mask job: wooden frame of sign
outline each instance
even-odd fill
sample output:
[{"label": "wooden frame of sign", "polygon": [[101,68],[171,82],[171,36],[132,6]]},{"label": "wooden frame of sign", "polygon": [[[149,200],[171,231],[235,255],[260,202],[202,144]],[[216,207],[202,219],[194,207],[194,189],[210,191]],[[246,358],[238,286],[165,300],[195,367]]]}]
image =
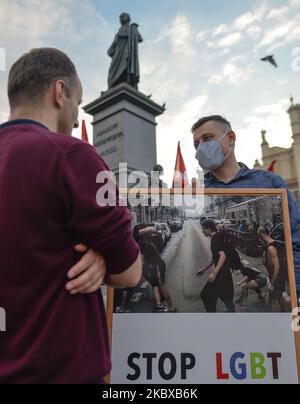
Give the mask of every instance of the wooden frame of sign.
[{"label": "wooden frame of sign", "polygon": [[[251,196],[255,197],[264,196],[275,196],[282,198],[282,205],[284,225],[284,233],[286,248],[288,272],[290,292],[291,304],[293,311],[293,319],[298,318],[298,310],[299,312],[297,297],[295,278],[291,231],[287,193],[286,189],[207,189],[203,190],[203,188],[199,189],[192,188],[183,190],[185,195],[199,195],[212,196],[216,195],[233,196]],[[108,288],[107,297],[107,318],[109,338],[110,348],[110,352],[112,352],[113,315],[114,305],[114,291],[112,288]],[[294,332],[296,349],[296,356],[298,371],[298,379],[300,385],[300,331]],[[120,189],[120,195],[125,198],[132,193],[135,195],[149,195],[150,193],[147,189]],[[159,189],[155,190],[151,190],[151,195],[182,195],[183,191],[180,189]],[[111,377],[109,374],[106,379],[106,383],[110,383]]]}]

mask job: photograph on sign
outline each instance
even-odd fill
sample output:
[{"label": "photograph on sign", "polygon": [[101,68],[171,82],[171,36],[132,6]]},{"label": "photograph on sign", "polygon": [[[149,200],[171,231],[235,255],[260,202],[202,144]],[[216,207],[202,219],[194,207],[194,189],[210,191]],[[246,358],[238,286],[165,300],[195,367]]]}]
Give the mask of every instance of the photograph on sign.
[{"label": "photograph on sign", "polygon": [[[169,195],[167,190],[158,191],[160,201],[149,206],[130,203],[130,190],[126,197],[132,212],[134,236],[141,249],[143,265],[142,277],[136,288],[108,291],[108,317],[113,365],[111,376],[111,383],[197,384],[234,383],[298,384],[299,335],[292,328],[292,312],[297,306],[290,221],[289,216],[287,194],[285,190],[248,190],[209,190],[195,194],[192,190],[180,201],[176,193]],[[145,190],[139,192],[149,200]],[[169,202],[165,203],[166,196],[170,197]]]},{"label": "photograph on sign", "polygon": [[[282,196],[266,195],[229,195],[205,195],[203,209],[197,210],[174,207],[155,207],[134,209],[141,223],[134,225],[134,235],[141,249],[143,260],[143,276],[138,287],[115,292],[114,305],[114,313],[214,313],[251,312],[249,313],[287,312],[291,313],[291,304],[286,243],[284,231]],[[147,216],[142,210],[148,209]]]}]

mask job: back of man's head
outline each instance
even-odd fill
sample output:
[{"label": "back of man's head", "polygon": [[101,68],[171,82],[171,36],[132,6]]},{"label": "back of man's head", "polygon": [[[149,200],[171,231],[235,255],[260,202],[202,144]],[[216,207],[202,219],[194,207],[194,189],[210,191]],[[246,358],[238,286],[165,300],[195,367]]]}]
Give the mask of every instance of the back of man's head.
[{"label": "back of man's head", "polygon": [[40,105],[47,91],[55,80],[61,80],[65,81],[66,91],[72,91],[72,88],[76,86],[78,78],[75,66],[68,56],[60,50],[52,48],[41,48],[34,49],[25,54],[19,59],[14,64],[10,69],[8,83],[8,97],[11,109],[12,110],[23,105]]},{"label": "back of man's head", "polygon": [[209,230],[213,232],[217,232],[217,227],[214,221],[212,220],[206,220],[202,223],[202,227],[206,230]]},{"label": "back of man's head", "polygon": [[269,232],[263,227],[259,227],[258,231],[257,232],[258,236],[259,236],[263,238],[269,235]]}]

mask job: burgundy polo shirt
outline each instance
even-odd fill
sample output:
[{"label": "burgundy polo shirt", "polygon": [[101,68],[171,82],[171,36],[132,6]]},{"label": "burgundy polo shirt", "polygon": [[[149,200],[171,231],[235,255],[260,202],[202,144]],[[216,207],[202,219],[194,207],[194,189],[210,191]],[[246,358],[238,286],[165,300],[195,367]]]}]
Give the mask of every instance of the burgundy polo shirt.
[{"label": "burgundy polo shirt", "polygon": [[74,252],[74,246],[80,241],[102,254],[106,261],[109,274],[120,274],[134,263],[138,256],[139,250],[133,238],[131,227],[131,214],[125,207],[101,207],[97,204],[96,195],[100,187],[96,182],[97,173],[108,169],[93,147],[69,136],[50,132],[47,128],[33,121],[9,121],[0,128],[0,306],[6,310],[6,332],[0,332],[0,383],[99,383],[102,377],[108,374],[111,366],[108,347],[107,327],[102,296],[99,292],[88,295],[71,296],[65,289],[68,271],[81,257]]}]

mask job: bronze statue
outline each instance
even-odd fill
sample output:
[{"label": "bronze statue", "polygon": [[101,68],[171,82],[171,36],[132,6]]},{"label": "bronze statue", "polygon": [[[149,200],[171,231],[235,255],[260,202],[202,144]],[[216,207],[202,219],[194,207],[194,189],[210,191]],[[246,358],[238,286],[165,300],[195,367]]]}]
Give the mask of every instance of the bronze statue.
[{"label": "bronze statue", "polygon": [[110,66],[108,80],[108,87],[111,88],[116,86],[122,83],[126,83],[137,89],[140,78],[138,48],[138,44],[143,41],[142,37],[138,30],[138,25],[134,23],[130,25],[131,19],[128,13],[123,13],[120,17],[121,27],[119,31],[116,35],[114,41],[108,51],[108,55],[113,58]]}]

